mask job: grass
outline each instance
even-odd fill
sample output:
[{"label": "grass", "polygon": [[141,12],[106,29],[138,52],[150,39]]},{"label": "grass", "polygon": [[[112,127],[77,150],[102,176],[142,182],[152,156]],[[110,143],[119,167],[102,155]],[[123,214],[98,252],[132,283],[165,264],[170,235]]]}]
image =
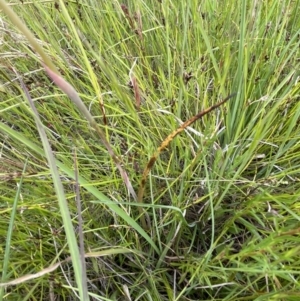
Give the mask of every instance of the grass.
[{"label": "grass", "polygon": [[[9,1],[9,5],[22,21],[17,29],[17,21],[1,1],[0,38],[1,67],[0,71],[0,183],[1,205],[0,240],[1,268],[0,300],[291,300],[299,300],[300,293],[299,223],[300,219],[299,198],[300,194],[299,117],[299,47],[300,23],[297,13],[300,1],[176,1],[105,1],[85,0],[80,2]],[[237,93],[224,104],[188,125],[184,123],[233,93]],[[33,35],[26,34],[25,24]]]}]

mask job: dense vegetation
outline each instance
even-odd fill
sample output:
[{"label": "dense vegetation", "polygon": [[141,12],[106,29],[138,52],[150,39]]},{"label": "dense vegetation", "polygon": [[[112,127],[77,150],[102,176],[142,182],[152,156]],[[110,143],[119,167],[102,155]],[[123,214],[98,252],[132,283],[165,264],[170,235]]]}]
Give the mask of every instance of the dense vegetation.
[{"label": "dense vegetation", "polygon": [[[140,0],[130,1],[106,0],[9,2],[15,16],[1,0],[0,39],[0,189],[1,206],[0,233],[1,275],[0,300],[158,300],[300,300],[300,210],[299,199],[300,143],[299,107],[300,85],[300,35],[299,0],[224,1],[202,0]],[[216,104],[230,95],[230,100],[202,116],[196,115]]]}]

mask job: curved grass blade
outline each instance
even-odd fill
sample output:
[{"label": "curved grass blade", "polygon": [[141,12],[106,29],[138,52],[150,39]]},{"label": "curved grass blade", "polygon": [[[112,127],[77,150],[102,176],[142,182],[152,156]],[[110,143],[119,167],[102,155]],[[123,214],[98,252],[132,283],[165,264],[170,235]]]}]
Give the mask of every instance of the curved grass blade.
[{"label": "curved grass blade", "polygon": [[59,174],[53,153],[43,125],[40,118],[37,110],[32,99],[31,98],[27,89],[20,77],[19,77],[21,86],[27,100],[32,110],[38,131],[43,144],[44,152],[48,162],[52,177],[55,190],[57,197],[66,235],[75,274],[76,283],[77,283],[81,300],[89,301],[89,298],[86,289],[83,288],[87,287],[87,283],[83,283],[83,279],[86,279],[86,275],[83,275],[83,271],[81,263],[79,250],[73,226],[71,217],[65,195],[64,190]]}]

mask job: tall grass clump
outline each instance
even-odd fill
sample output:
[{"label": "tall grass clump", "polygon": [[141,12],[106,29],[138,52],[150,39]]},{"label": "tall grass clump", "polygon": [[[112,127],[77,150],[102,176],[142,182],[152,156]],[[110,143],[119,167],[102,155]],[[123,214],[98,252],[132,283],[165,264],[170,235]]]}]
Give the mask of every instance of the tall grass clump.
[{"label": "tall grass clump", "polygon": [[210,300],[298,300],[300,296],[299,274],[300,188],[298,175],[300,171],[299,138],[300,19],[297,14],[300,4],[299,0],[231,1],[164,0],[108,1],[1,1],[0,36],[0,179],[1,211],[0,234],[1,268],[0,300]]}]

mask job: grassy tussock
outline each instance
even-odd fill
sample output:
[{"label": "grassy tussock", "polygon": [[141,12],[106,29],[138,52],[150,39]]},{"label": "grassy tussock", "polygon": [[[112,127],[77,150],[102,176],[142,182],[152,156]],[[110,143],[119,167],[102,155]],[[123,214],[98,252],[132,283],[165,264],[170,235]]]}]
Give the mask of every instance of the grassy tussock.
[{"label": "grassy tussock", "polygon": [[[81,2],[9,2],[10,6],[21,19],[19,29],[1,0],[0,39],[0,170],[1,220],[0,227],[1,281],[0,300],[254,300],[298,300],[300,292],[299,281],[299,172],[300,168],[299,145],[299,33],[300,23],[297,13],[300,1],[153,1],[105,1],[86,0]],[[233,93],[237,94],[223,105],[192,123],[184,123]],[[152,157],[170,134],[171,139],[148,169]],[[27,36],[25,24],[33,35]],[[171,134],[184,127],[176,137]],[[143,193],[137,197],[142,182]]]}]

